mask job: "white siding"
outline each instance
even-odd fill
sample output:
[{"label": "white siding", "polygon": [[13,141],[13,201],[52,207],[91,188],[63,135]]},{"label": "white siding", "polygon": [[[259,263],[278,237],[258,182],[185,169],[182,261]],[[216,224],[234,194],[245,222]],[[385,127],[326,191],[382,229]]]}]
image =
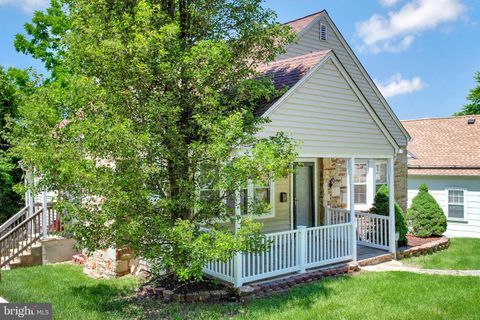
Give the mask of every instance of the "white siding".
[{"label": "white siding", "polygon": [[467,222],[460,222],[448,221],[447,235],[458,237],[473,237],[480,238],[480,177],[431,176],[408,176],[408,205],[410,206],[413,197],[417,194],[420,184],[425,183],[429,186],[429,191],[437,201],[447,215],[447,196],[446,189],[451,188],[455,188],[466,189],[465,197],[466,201],[465,211]]},{"label": "white siding", "polygon": [[328,60],[306,81],[292,94],[269,116],[271,123],[266,125],[260,135],[269,136],[281,131],[288,133],[294,138],[302,143],[300,147],[300,156],[321,156],[350,157],[350,156],[371,158],[376,157],[387,157],[393,155],[393,147],[332,61]]},{"label": "white siding", "polygon": [[319,38],[319,25],[315,24],[300,37],[297,42],[287,47],[287,52],[276,59],[278,60],[298,56],[317,51],[328,49],[333,49],[338,58],[364,95],[367,100],[390,132],[397,143],[401,146],[406,146],[407,141],[405,136],[373,89],[370,84],[339,39],[326,19],[322,16],[320,22],[327,24],[328,30],[328,41],[321,41]]}]

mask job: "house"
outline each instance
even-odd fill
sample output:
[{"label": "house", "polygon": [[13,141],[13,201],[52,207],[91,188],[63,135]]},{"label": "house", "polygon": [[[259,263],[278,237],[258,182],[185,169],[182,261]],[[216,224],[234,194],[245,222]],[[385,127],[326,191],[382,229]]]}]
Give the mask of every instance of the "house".
[{"label": "house", "polygon": [[390,201],[390,212],[382,216],[366,213],[372,204],[376,190],[382,185],[388,185],[397,202],[405,209],[407,204],[407,156],[406,147],[410,137],[325,10],[287,23],[297,34],[297,41],[286,47],[286,52],[270,63],[259,68],[260,73],[272,77],[277,88],[288,87],[288,91],[281,97],[259,107],[256,111],[258,116],[267,117],[271,120],[259,135],[268,137],[282,130],[301,143],[297,162],[302,165],[290,177],[272,182],[266,186],[251,186],[242,199],[247,199],[249,194],[261,197],[271,204],[272,210],[257,218],[263,222],[267,240],[272,243],[266,252],[258,254],[240,254],[228,263],[213,262],[205,268],[206,273],[237,285],[284,274],[340,262],[361,259],[364,246],[395,253],[394,231],[393,196]]},{"label": "house", "polygon": [[456,117],[424,119],[401,121],[410,134],[412,138],[408,146],[408,198],[409,204],[418,192],[419,185],[423,183],[428,185],[429,191],[443,209],[448,221],[447,236],[480,237],[480,115]]},{"label": "house", "polygon": [[[394,198],[405,210],[407,203],[407,146],[409,135],[388,104],[325,10],[287,23],[297,34],[297,41],[286,47],[286,51],[273,62],[259,67],[258,71],[263,75],[272,77],[277,88],[289,87],[283,96],[257,107],[256,114],[271,120],[258,135],[267,137],[281,131],[300,142],[297,163],[301,164],[292,176],[260,186],[252,186],[240,192],[235,202],[239,204],[252,196],[260,197],[271,204],[271,211],[257,217],[264,225],[268,249],[262,253],[239,253],[229,262],[211,262],[204,270],[208,274],[238,286],[246,283],[336,263],[361,259],[367,247],[382,254],[393,255],[395,250]],[[376,215],[365,212],[371,207],[377,187],[387,184],[390,190],[390,208],[384,215]],[[116,255],[114,249],[91,263],[87,263],[85,267],[99,270],[111,270]],[[241,215],[241,205],[234,205],[236,214]]]}]

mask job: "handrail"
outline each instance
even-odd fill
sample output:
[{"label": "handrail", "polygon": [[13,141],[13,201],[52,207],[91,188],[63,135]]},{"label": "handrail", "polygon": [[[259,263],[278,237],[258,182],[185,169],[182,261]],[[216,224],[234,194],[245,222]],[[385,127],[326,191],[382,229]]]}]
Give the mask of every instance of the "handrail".
[{"label": "handrail", "polygon": [[387,219],[388,221],[389,217],[388,216],[376,214],[368,213],[366,212],[356,211],[355,214],[361,216],[376,218],[383,219]]},{"label": "handrail", "polygon": [[5,222],[1,225],[0,226],[0,233],[2,232],[9,227],[15,222],[22,216],[26,213],[29,207],[30,206],[25,206],[25,207],[21,209],[21,210],[11,217]]},{"label": "handrail", "polygon": [[19,229],[24,225],[31,221],[43,212],[43,208],[40,208],[38,211],[34,212],[34,214],[23,221],[14,228],[4,235],[0,237],[0,243],[6,238],[13,233]]}]

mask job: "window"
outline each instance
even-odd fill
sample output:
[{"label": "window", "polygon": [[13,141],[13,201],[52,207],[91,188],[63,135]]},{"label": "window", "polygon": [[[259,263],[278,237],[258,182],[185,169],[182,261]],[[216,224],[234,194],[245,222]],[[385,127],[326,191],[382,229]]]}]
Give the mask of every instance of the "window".
[{"label": "window", "polygon": [[274,203],[272,188],[273,183],[271,182],[265,185],[253,185],[252,188],[253,197],[254,201],[259,202],[264,205],[267,205],[270,209],[261,216],[262,217],[269,217],[274,215],[273,206],[273,201]]},{"label": "window", "polygon": [[[268,185],[257,185],[249,184],[248,188],[240,190],[240,209],[242,215],[247,215],[250,208],[253,203],[253,201],[261,203],[262,206],[267,205],[270,209],[262,215],[255,215],[254,218],[261,218],[272,217],[274,216],[273,203],[273,194],[272,189],[273,183],[269,183]],[[226,198],[226,204],[234,213],[235,207],[235,195],[233,194]]]},{"label": "window", "polygon": [[383,160],[376,160],[375,163],[375,193],[377,192],[379,188],[383,185],[387,185],[387,161]]},{"label": "window", "polygon": [[325,41],[327,41],[328,33],[327,25],[322,23],[320,25],[320,40]]},{"label": "window", "polygon": [[354,204],[367,204],[367,185],[368,161],[361,161],[356,163],[355,163],[354,186]]},{"label": "window", "polygon": [[448,217],[449,219],[458,220],[465,220],[465,203],[464,190],[460,189],[449,189],[448,192]]}]

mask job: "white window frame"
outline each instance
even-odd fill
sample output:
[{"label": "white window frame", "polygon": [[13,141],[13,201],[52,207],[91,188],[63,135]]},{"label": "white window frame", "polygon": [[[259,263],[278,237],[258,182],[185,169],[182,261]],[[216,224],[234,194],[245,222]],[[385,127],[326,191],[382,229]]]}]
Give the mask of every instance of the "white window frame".
[{"label": "white window frame", "polygon": [[[247,215],[245,216],[250,217],[253,219],[261,219],[274,218],[275,216],[275,182],[271,179],[269,183],[270,193],[270,208],[271,206],[270,212],[266,212],[259,215]],[[257,187],[254,184],[250,183],[248,187],[247,196],[248,194],[248,203],[250,204],[252,200],[255,196],[255,192]],[[258,186],[258,188],[264,188],[267,186]]]},{"label": "white window frame", "polygon": [[[356,185],[365,185],[365,203],[356,203],[354,198],[354,203],[356,208],[363,208],[361,209],[368,207],[369,199],[370,201],[369,192],[369,180],[371,168],[370,161],[367,159],[355,159],[355,164],[354,168],[355,170],[353,174],[354,174],[354,190]],[[356,168],[357,164],[364,164],[366,165],[366,169],[365,182],[360,183],[356,182],[355,183]],[[355,195],[355,189],[354,191],[354,197]]]},{"label": "white window frame", "polygon": [[[367,176],[366,180],[367,190],[367,204],[355,204],[355,210],[368,210],[372,207],[376,193],[376,161],[387,161],[388,164],[388,159],[384,158],[378,158],[371,159],[359,158],[355,160],[355,164],[360,163],[367,163],[368,168],[367,169]],[[388,173],[387,171],[386,183],[385,183],[388,187],[389,179]],[[349,209],[349,199],[347,199],[347,209]],[[349,196],[349,193],[346,195]]]},{"label": "white window frame", "polygon": [[[459,222],[466,222],[468,221],[467,216],[467,189],[459,187],[448,187],[445,189],[446,197],[446,208],[445,213],[448,221]],[[463,218],[459,218],[451,217],[449,215],[449,205],[463,205]],[[455,203],[450,203],[449,198],[449,191],[459,191],[463,192],[463,204]]]}]

